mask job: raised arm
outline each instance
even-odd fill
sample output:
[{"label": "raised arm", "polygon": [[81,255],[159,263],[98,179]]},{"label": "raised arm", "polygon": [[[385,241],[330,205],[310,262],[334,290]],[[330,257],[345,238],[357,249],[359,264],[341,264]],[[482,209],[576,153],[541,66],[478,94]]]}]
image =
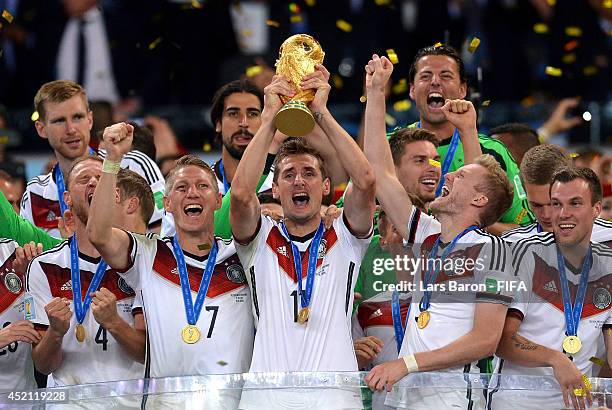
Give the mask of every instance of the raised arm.
[{"label": "raised arm", "polygon": [[230,221],[234,238],[239,242],[247,242],[255,235],[261,214],[256,190],[259,179],[263,172],[268,151],[273,140],[276,129],[274,123],[274,117],[283,105],[278,95],[282,94],[292,96],[294,92],[289,82],[283,76],[274,76],[273,80],[264,90],[264,107],[261,125],[254,137],[247,147],[240,161],[232,182],[230,214]]},{"label": "raised arm", "polygon": [[469,164],[474,163],[475,159],[480,156],[482,152],[478,138],[476,111],[472,103],[466,100],[456,99],[458,100],[446,100],[444,105],[442,111],[448,121],[457,128],[463,146],[464,158],[464,164]]},{"label": "raised arm", "polygon": [[407,225],[413,205],[407,193],[397,178],[389,144],[386,137],[385,117],[385,88],[393,70],[393,64],[385,57],[380,58],[377,54],[373,56],[366,67],[366,92],[367,100],[365,114],[365,123],[364,130],[365,134],[364,145],[365,156],[372,165],[376,179],[376,196],[392,223],[404,239],[408,239]]},{"label": "raised arm", "polygon": [[118,123],[104,129],[103,138],[107,152],[102,174],[93,196],[87,226],[89,238],[108,265],[115,269],[124,269],[129,265],[130,239],[128,234],[124,231],[113,227],[113,215],[118,191],[116,187],[117,173],[124,154],[128,152],[131,146],[133,137],[133,126],[125,123]]}]

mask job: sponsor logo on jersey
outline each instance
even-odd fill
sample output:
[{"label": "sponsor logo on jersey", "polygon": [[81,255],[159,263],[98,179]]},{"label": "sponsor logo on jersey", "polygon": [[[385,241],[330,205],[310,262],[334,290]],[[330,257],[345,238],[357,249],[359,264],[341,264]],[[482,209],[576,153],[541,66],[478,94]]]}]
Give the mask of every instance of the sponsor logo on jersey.
[{"label": "sponsor logo on jersey", "polygon": [[11,293],[15,294],[19,294],[22,288],[22,282],[18,275],[13,272],[8,272],[4,277],[4,283],[6,287]]},{"label": "sponsor logo on jersey", "polygon": [[122,277],[119,277],[118,280],[118,286],[121,291],[126,294],[133,294],[134,292],[133,290]]},{"label": "sponsor logo on jersey", "polygon": [[383,314],[381,309],[376,309],[369,317],[369,319],[373,319],[382,316]]},{"label": "sponsor logo on jersey", "polygon": [[554,280],[551,280],[543,286],[544,289],[551,292],[558,293],[558,288],[557,290],[556,284]]},{"label": "sponsor logo on jersey", "polygon": [[61,286],[60,290],[63,291],[72,291],[72,282],[73,281],[69,280]]},{"label": "sponsor logo on jersey", "polygon": [[288,257],[287,250],[286,246],[281,246],[277,248],[277,253],[282,255],[286,257]]},{"label": "sponsor logo on jersey", "polygon": [[173,274],[178,275],[178,267],[176,267],[172,269],[171,272]]},{"label": "sponsor logo on jersey", "polygon": [[605,309],[609,307],[612,301],[612,297],[608,289],[604,288],[598,288],[594,291],[593,298],[593,303],[597,308],[601,310]]},{"label": "sponsor logo on jersey", "polygon": [[244,283],[246,282],[246,278],[245,273],[242,266],[239,264],[231,264],[233,265],[229,265],[226,269],[226,275],[229,280],[234,283]]},{"label": "sponsor logo on jersey", "polygon": [[317,254],[318,259],[323,259],[327,252],[327,241],[324,239],[322,239],[319,246],[318,251],[318,256]]},{"label": "sponsor logo on jersey", "polygon": [[55,221],[57,217],[54,211],[50,210],[47,215],[46,219],[48,222]]}]

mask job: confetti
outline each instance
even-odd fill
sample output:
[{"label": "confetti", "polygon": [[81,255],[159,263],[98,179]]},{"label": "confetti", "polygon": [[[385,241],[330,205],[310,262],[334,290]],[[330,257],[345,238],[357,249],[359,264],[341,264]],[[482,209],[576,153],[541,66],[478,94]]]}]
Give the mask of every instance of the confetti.
[{"label": "confetti", "polygon": [[222,360],[221,360],[216,363],[221,366],[226,366],[228,363]]},{"label": "confetti", "polygon": [[545,73],[550,76],[558,77],[562,76],[562,71],[560,68],[550,67],[552,66],[547,66],[545,70]]},{"label": "confetti", "polygon": [[394,117],[387,113],[385,113],[385,123],[389,126],[393,127],[393,126],[397,125],[397,121]]},{"label": "confetti", "polygon": [[573,53],[568,53],[570,54],[565,54],[562,58],[563,63],[568,64],[574,63],[576,60],[576,55]]},{"label": "confetti", "polygon": [[410,101],[406,99],[407,100],[401,100],[394,103],[393,106],[394,110],[400,112],[409,110],[411,106],[411,102]]},{"label": "confetti", "polygon": [[336,27],[345,32],[351,32],[352,30],[352,25],[346,21],[341,19],[340,19],[336,21]]},{"label": "confetti", "polygon": [[396,52],[395,53],[394,49],[386,49],[387,55],[391,63],[395,65],[396,64],[399,62]]},{"label": "confetti", "polygon": [[291,24],[292,23],[298,23],[302,21],[302,17],[299,15],[294,15],[290,17]]},{"label": "confetti", "polygon": [[36,121],[39,119],[39,115],[38,111],[34,111],[31,116],[31,120],[35,122]]},{"label": "confetti", "polygon": [[242,33],[243,36],[248,37],[252,36],[252,30],[246,29],[247,30],[243,30]]},{"label": "confetti", "polygon": [[263,67],[259,66],[260,65],[257,65],[253,66],[247,67],[246,72],[247,77],[253,77],[259,74],[263,71]]},{"label": "confetti", "polygon": [[196,9],[201,9],[203,8],[203,4],[200,1],[196,0],[192,0],[191,2],[191,6]]},{"label": "confetti", "polygon": [[340,89],[344,88],[343,87],[343,78],[339,75],[337,74],[333,74],[332,76],[332,80],[335,88]]},{"label": "confetti", "polygon": [[482,107],[486,107],[490,106],[491,102],[491,100],[485,100],[484,102],[483,100]]},{"label": "confetti", "polygon": [[8,23],[12,23],[14,17],[11,14],[8,10],[4,10],[2,13],[2,18],[4,18]]},{"label": "confetti", "polygon": [[365,103],[367,100],[366,96],[364,96],[362,95],[359,99],[359,100],[361,103]]},{"label": "confetti", "polygon": [[435,167],[440,168],[441,168],[441,164],[440,162],[433,159],[429,159],[429,164]]},{"label": "confetti", "polygon": [[548,5],[553,6],[555,6],[556,2],[556,0],[547,0]]},{"label": "confetti", "polygon": [[580,154],[573,152],[575,153],[571,153],[570,152],[569,157],[573,159],[574,158],[578,157],[579,155]]},{"label": "confetti", "polygon": [[574,26],[569,26],[565,28],[565,34],[568,36],[574,37],[578,37],[582,36],[582,31],[580,27]]},{"label": "confetti", "polygon": [[269,26],[278,28],[279,26],[280,28],[280,23],[276,21],[268,19],[267,21],[266,19],[266,24]]},{"label": "confetti", "polygon": [[300,10],[299,6],[295,3],[290,3],[289,6],[289,11],[292,13],[299,13],[300,11]]},{"label": "confetti", "polygon": [[612,9],[612,0],[604,0],[603,3],[603,8]]},{"label": "confetti", "polygon": [[473,54],[476,50],[480,44],[481,40],[477,37],[474,37],[471,41],[468,47],[468,51]]},{"label": "confetti", "polygon": [[578,47],[579,43],[577,40],[572,40],[570,41],[564,45],[564,50],[569,52],[570,51],[571,51]]},{"label": "confetti", "polygon": [[440,42],[438,42],[434,44],[434,48],[438,48],[442,46],[442,43]]},{"label": "confetti", "polygon": [[151,50],[155,49],[157,46],[162,41],[162,37],[158,37],[152,42],[148,45],[148,49]]},{"label": "confetti", "polygon": [[589,359],[592,363],[593,363],[601,367],[602,367],[605,365],[605,361],[597,357],[594,356]]},{"label": "confetti", "polygon": [[399,80],[399,82],[392,87],[392,92],[395,94],[400,94],[407,91],[408,89],[408,84],[406,79],[404,78],[403,78]]},{"label": "confetti", "polygon": [[[587,375],[583,373],[582,380],[583,378],[583,383],[585,387],[588,391],[592,390],[592,385]],[[573,390],[575,396],[579,397],[583,397],[587,395],[586,394],[582,388],[578,388]]]},{"label": "confetti", "polygon": [[210,143],[204,143],[202,148],[204,152],[210,152],[212,149],[212,147]]},{"label": "confetti", "polygon": [[596,75],[599,71],[597,67],[593,66],[587,66],[582,69],[584,76],[589,76]]},{"label": "confetti", "polygon": [[305,0],[306,4],[310,7],[314,7],[316,4],[316,0]]},{"label": "confetti", "polygon": [[543,23],[536,23],[538,24],[534,24],[533,28],[534,32],[538,33],[539,34],[543,34],[548,33],[549,29],[547,25]]},{"label": "confetti", "polygon": [[7,135],[0,135],[0,145],[4,145],[8,144],[9,140],[9,136]]},{"label": "confetti", "polygon": [[211,248],[211,245],[207,243],[203,243],[205,244],[198,244],[197,247],[199,250],[203,251],[207,250]]},{"label": "confetti", "polygon": [[521,102],[521,104],[524,108],[528,108],[534,105],[535,105],[536,101],[534,97],[532,96],[527,96],[529,97],[525,97]]},{"label": "confetti", "polygon": [[379,6],[391,5],[391,0],[375,0],[375,4]]}]

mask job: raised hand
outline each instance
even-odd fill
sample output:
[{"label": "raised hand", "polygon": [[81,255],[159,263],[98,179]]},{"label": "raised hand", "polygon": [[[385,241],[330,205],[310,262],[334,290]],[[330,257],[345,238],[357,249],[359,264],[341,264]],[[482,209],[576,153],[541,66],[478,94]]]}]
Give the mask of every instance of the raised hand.
[{"label": "raised hand", "polygon": [[384,92],[387,83],[393,71],[393,65],[387,57],[380,57],[376,54],[374,54],[365,67],[366,75],[366,91],[377,90]]},{"label": "raised hand", "polygon": [[444,106],[441,109],[447,120],[461,132],[469,131],[477,129],[476,116],[476,112],[473,105],[470,101],[458,99],[454,100],[450,100],[446,99]]},{"label": "raised hand", "polygon": [[95,319],[100,325],[107,329],[111,328],[117,321],[121,319],[118,314],[116,304],[117,298],[111,291],[103,287],[92,294],[92,300],[91,309]]},{"label": "raised hand", "polygon": [[69,299],[56,297],[50,303],[45,306],[45,311],[49,321],[49,329],[61,336],[65,335],[68,331],[70,326],[70,320],[72,316],[72,312],[69,307],[70,303]]},{"label": "raised hand", "polygon": [[125,154],[131,150],[134,127],[130,124],[122,122],[121,123],[117,123],[105,128],[103,135],[103,139],[106,151],[107,151],[107,158],[112,161],[120,161]]},{"label": "raised hand", "polygon": [[331,88],[329,84],[330,73],[328,71],[322,64],[316,64],[314,72],[304,77],[300,85],[302,90],[311,89],[316,89],[314,99],[309,103],[309,107],[313,113],[320,112],[326,109],[327,102]]},{"label": "raised hand", "polygon": [[272,78],[272,82],[264,88],[264,111],[269,112],[274,115],[279,111],[283,104],[280,98],[280,94],[292,98],[295,94],[293,87],[285,77],[280,75],[276,75]]},{"label": "raised hand", "polygon": [[43,245],[40,243],[36,244],[33,240],[32,242],[24,244],[23,247],[17,247],[15,254],[16,257],[14,261],[12,266],[15,272],[22,275],[26,272],[27,267],[30,261],[36,256],[43,252]]},{"label": "raised hand", "polygon": [[34,325],[30,322],[25,320],[21,320],[12,323],[4,328],[0,328],[0,349],[1,349],[14,342],[38,343],[41,339],[40,334],[34,329]]}]

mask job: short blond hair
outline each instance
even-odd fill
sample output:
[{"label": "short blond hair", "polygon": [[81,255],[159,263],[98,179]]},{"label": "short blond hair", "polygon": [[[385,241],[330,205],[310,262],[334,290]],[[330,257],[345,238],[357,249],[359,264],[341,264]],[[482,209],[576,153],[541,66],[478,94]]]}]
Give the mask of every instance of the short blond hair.
[{"label": "short blond hair", "polygon": [[171,191],[176,178],[176,174],[179,170],[188,166],[195,166],[205,171],[205,172],[211,179],[212,188],[217,192],[219,192],[219,187],[217,183],[217,178],[212,168],[197,155],[188,154],[178,159],[175,165],[168,173],[166,177],[165,188],[166,196],[170,194]]},{"label": "short blond hair", "polygon": [[45,121],[46,115],[45,104],[49,102],[54,103],[61,103],[77,95],[83,98],[87,111],[90,111],[86,93],[83,87],[74,81],[66,80],[56,80],[43,84],[37,92],[34,99],[34,109],[38,112],[40,120]]},{"label": "short blond hair", "polygon": [[480,216],[480,227],[484,228],[496,222],[512,204],[513,198],[513,187],[509,180],[507,175],[493,156],[487,154],[479,156],[474,163],[486,168],[487,172],[483,180],[476,185],[475,189],[479,192],[485,195],[488,199],[488,203],[482,210]]}]

